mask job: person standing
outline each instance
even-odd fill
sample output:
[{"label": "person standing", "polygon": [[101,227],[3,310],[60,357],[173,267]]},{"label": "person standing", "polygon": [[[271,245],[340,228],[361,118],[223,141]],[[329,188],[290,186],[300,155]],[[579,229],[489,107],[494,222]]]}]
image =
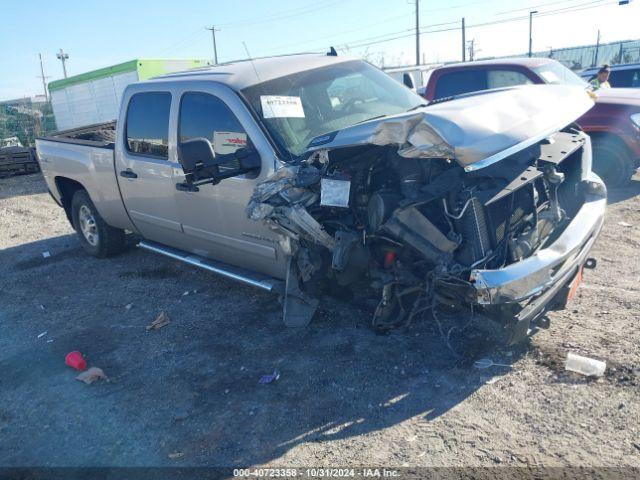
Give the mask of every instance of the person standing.
[{"label": "person standing", "polygon": [[593,87],[593,91],[605,88],[612,88],[608,81],[610,74],[610,68],[608,64],[604,64],[599,70],[595,78],[594,78],[589,82]]}]

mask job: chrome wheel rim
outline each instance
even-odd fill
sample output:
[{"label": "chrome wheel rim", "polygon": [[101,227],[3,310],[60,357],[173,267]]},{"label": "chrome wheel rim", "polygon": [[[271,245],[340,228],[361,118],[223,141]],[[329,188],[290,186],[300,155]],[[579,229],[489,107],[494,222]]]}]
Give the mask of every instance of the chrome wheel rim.
[{"label": "chrome wheel rim", "polygon": [[99,241],[99,237],[96,222],[92,212],[86,205],[82,205],[80,208],[78,217],[81,231],[83,235],[89,244],[93,246],[97,246]]}]

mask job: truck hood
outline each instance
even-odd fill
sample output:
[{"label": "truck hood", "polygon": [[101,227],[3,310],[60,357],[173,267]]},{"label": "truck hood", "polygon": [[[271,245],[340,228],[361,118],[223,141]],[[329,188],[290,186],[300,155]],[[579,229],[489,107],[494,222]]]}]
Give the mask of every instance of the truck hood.
[{"label": "truck hood", "polygon": [[319,142],[320,138],[315,139],[309,151],[324,150],[367,144],[378,145],[395,145],[399,147],[398,154],[408,158],[453,158],[467,171],[477,170],[528,147],[572,123],[595,104],[583,88],[577,86],[557,85],[530,85],[498,90],[481,92],[477,94],[427,106],[417,110],[373,120],[352,126],[325,136],[327,141]]}]

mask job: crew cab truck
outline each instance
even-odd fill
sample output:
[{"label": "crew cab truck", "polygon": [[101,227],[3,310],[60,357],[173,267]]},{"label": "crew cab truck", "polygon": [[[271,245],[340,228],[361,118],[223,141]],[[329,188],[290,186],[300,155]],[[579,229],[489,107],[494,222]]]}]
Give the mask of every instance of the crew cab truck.
[{"label": "crew cab truck", "polygon": [[334,56],[308,54],[237,62],[191,72],[172,74],[128,86],[123,96],[120,117],[116,122],[83,127],[36,140],[43,173],[54,200],[64,208],[86,252],[101,258],[122,250],[127,231],[137,234],[138,246],[282,296],[285,324],[298,327],[309,323],[322,297],[335,291],[373,301],[372,322],[377,329],[388,329],[441,307],[480,314],[504,327],[514,342],[536,326],[545,326],[544,313],[563,306],[582,279],[583,268],[596,266],[587,255],[601,228],[606,204],[605,184],[591,171],[590,139],[571,124],[594,104],[582,88],[562,86],[519,87],[425,107],[423,99],[366,62]]},{"label": "crew cab truck", "polygon": [[[576,120],[584,132],[590,135],[593,148],[593,170],[611,187],[618,187],[626,185],[640,166],[640,89],[619,88],[601,89],[594,93],[596,100],[594,107]],[[430,74],[424,89],[424,96],[427,100],[432,101],[465,93],[525,84],[570,84],[590,88],[589,84],[556,60],[545,58],[512,58],[452,64],[434,69]]]}]

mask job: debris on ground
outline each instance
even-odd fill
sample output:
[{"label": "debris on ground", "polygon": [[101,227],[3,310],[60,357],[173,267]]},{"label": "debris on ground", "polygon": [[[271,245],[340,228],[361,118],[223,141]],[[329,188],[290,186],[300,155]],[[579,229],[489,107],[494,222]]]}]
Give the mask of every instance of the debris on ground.
[{"label": "debris on ground", "polygon": [[42,253],[42,257],[45,258],[49,258],[51,256],[49,251],[45,251],[43,252]]},{"label": "debris on ground", "polygon": [[274,371],[272,374],[264,375],[259,379],[259,384],[267,384],[272,383],[279,379],[280,375],[279,371]]},{"label": "debris on ground", "polygon": [[73,351],[66,355],[65,363],[72,368],[79,371],[83,371],[87,368],[87,364],[81,352],[77,351]]},{"label": "debris on ground", "polygon": [[473,366],[477,369],[484,369],[489,368],[493,366],[498,366],[512,368],[512,366],[507,364],[504,364],[494,363],[492,359],[487,357],[484,357],[474,362]]},{"label": "debris on ground", "polygon": [[625,227],[632,227],[632,224],[629,223],[624,221],[620,221],[619,223],[618,221],[618,225]]},{"label": "debris on ground", "polygon": [[171,459],[178,459],[183,457],[185,453],[181,452],[175,452],[168,454],[168,456]]},{"label": "debris on ground", "polygon": [[601,361],[568,352],[565,367],[566,370],[578,373],[586,376],[599,377],[603,377],[606,367],[606,362]]},{"label": "debris on ground", "polygon": [[157,330],[169,324],[170,320],[168,315],[163,309],[153,322],[146,327],[147,331],[153,330]]},{"label": "debris on ground", "polygon": [[45,336],[45,334],[46,336],[48,332],[46,331],[45,331],[41,333],[36,337],[39,339]]},{"label": "debris on ground", "polygon": [[130,310],[133,306],[133,304],[131,303],[128,304],[124,306],[126,307],[123,307],[127,310]]},{"label": "debris on ground", "polygon": [[90,384],[99,379],[103,379],[109,381],[108,377],[105,374],[103,370],[97,367],[92,367],[77,376],[76,379],[85,383],[86,384]]}]

